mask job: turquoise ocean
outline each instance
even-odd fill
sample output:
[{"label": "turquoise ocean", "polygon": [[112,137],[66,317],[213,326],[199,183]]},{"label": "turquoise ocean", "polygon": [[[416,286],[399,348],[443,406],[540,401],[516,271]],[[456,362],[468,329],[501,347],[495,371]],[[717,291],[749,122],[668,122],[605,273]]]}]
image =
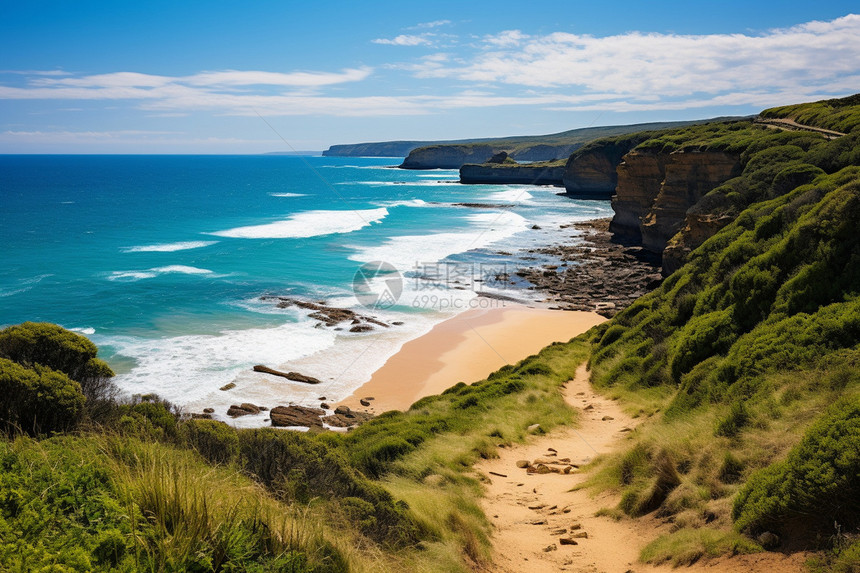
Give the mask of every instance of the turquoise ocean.
[{"label": "turquoise ocean", "polygon": [[[100,355],[118,372],[117,383],[128,394],[155,392],[190,411],[212,405],[220,418],[230,403],[252,402],[268,406],[290,403],[313,404],[323,394],[333,402],[350,394],[406,342],[459,311],[501,304],[498,299],[476,296],[479,290],[528,301],[542,298],[515,279],[516,267],[554,262],[530,252],[543,245],[576,240],[570,222],[611,215],[609,201],[582,201],[558,196],[554,187],[459,184],[455,170],[410,171],[393,169],[398,159],[272,156],[54,156],[0,155],[0,327],[29,320],[53,322],[86,335],[101,347]],[[385,261],[402,273],[403,291],[393,306],[383,309],[364,309],[352,293],[356,270],[370,261]],[[360,334],[324,327],[298,307],[278,308],[278,296],[329,303],[403,325]],[[255,363],[295,370],[324,380],[319,387],[291,383],[250,372]],[[487,269],[511,278],[501,282],[484,281]],[[263,417],[247,417],[235,423],[259,426]],[[227,393],[218,389],[231,381],[237,386]],[[460,206],[456,203],[486,203],[493,207]]]}]

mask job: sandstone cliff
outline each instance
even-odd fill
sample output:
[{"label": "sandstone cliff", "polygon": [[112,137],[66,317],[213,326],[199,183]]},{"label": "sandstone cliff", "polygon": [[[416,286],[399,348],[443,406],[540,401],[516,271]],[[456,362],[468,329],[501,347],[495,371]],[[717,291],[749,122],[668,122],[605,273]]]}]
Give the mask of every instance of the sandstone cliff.
[{"label": "sandstone cliff", "polygon": [[620,160],[620,156],[616,159],[601,150],[595,150],[582,154],[574,154],[569,159],[563,173],[563,184],[568,194],[609,197],[613,194],[617,185],[617,174],[616,169]]},{"label": "sandstone cliff", "polygon": [[663,132],[656,131],[645,131],[600,139],[587,144],[572,154],[567,161],[563,180],[567,194],[599,198],[610,198],[615,192],[618,180],[617,168],[625,155],[646,140]]},{"label": "sandstone cliff", "polygon": [[466,163],[483,163],[490,159],[496,152],[490,145],[435,145],[418,148],[411,151],[399,167],[406,169],[458,169]]},{"label": "sandstone cliff", "polygon": [[543,144],[513,148],[497,145],[470,144],[456,145],[445,144],[420,147],[411,151],[400,167],[406,169],[457,169],[467,164],[480,164],[486,162],[495,154],[504,152],[513,159],[520,161],[549,161],[569,156],[579,145],[551,145]]},{"label": "sandstone cliff", "polygon": [[468,184],[525,184],[563,186],[562,180],[565,169],[563,165],[528,165],[506,164],[465,164],[460,169],[460,182]]},{"label": "sandstone cliff", "polygon": [[[634,150],[626,155],[617,169],[618,184],[612,202],[615,213],[611,226],[613,232],[628,239],[640,242],[647,250],[662,254],[670,239],[685,225],[691,227],[687,235],[695,240],[703,240],[723,223],[707,213],[688,219],[686,213],[710,191],[727,180],[739,175],[741,171],[739,155],[718,151],[682,151],[667,153]],[[670,271],[672,266],[690,245],[673,245],[668,267],[664,265],[664,271]]]}]

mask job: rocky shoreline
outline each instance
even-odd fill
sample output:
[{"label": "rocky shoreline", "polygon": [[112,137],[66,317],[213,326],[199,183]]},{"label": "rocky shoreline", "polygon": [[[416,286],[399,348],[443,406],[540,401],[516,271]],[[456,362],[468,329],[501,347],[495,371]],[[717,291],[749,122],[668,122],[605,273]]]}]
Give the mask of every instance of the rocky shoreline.
[{"label": "rocky shoreline", "polygon": [[[553,310],[570,310],[596,312],[605,317],[610,318],[659,285],[662,279],[660,257],[638,245],[625,241],[609,231],[610,218],[561,225],[561,229],[574,229],[579,231],[574,237],[580,240],[537,248],[527,252],[554,263],[518,269],[515,274],[532,284],[528,289],[544,295],[543,303]],[[376,416],[369,397],[361,400],[362,412],[340,405],[332,411],[325,398],[320,396],[318,407],[290,404],[268,408],[247,403],[231,405],[226,414],[231,418],[260,414],[269,410],[265,422],[277,427],[302,427],[318,430],[326,428],[350,428],[361,424]],[[317,327],[344,330],[338,325],[347,324],[350,332],[363,332],[377,327],[388,328],[401,322],[386,323],[373,317],[359,314],[351,310],[329,306],[323,302],[310,302],[293,297],[263,296],[263,300],[273,300],[280,308],[297,307],[318,321]],[[297,372],[284,372],[257,364],[252,370],[259,373],[311,385],[320,383],[319,379]],[[519,298],[493,293],[482,293],[478,296],[521,302]],[[214,410],[207,407],[202,414],[190,414],[195,418],[213,418]],[[220,389],[226,391],[235,387],[231,384]],[[499,255],[512,255],[500,250]]]},{"label": "rocky shoreline", "polygon": [[549,303],[553,309],[591,311],[610,318],[659,285],[662,280],[660,257],[635,244],[620,242],[609,231],[610,218],[605,218],[566,225],[561,228],[574,228],[583,232],[581,236],[582,242],[575,244],[561,244],[528,251],[533,253],[552,256],[561,260],[562,264],[520,269],[516,274],[533,284],[533,289],[546,294],[545,303]]}]

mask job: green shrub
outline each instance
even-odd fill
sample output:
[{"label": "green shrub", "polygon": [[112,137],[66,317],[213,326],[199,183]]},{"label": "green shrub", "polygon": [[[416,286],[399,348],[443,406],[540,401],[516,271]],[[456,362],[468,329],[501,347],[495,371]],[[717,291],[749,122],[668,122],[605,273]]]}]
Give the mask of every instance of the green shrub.
[{"label": "green shrub", "polygon": [[681,376],[691,370],[694,366],[710,356],[727,352],[737,337],[730,310],[726,310],[714,312],[692,318],[677,334],[679,341],[672,355],[670,366],[672,375],[675,380],[680,380]]},{"label": "green shrub", "polygon": [[196,450],[208,461],[218,464],[227,464],[237,460],[239,452],[239,440],[237,431],[225,423],[213,420],[190,420],[180,426],[185,443]]},{"label": "green shrub", "polygon": [[[26,322],[19,325],[11,326],[0,331],[0,357],[4,357],[25,366],[30,366],[38,364],[63,373],[81,384],[85,394],[89,398],[95,397],[95,388],[104,386],[104,380],[113,376],[113,371],[102,361],[96,358],[97,346],[84,337],[54,324]],[[93,395],[89,394],[92,386]]]},{"label": "green shrub", "polygon": [[3,390],[0,399],[0,427],[6,432],[22,431],[32,435],[65,431],[74,427],[80,419],[85,403],[85,399],[78,383],[70,379],[64,374],[39,365],[29,369],[4,358],[0,358],[0,386]]},{"label": "green shrub", "polygon": [[750,416],[744,402],[737,402],[732,405],[728,415],[718,421],[714,432],[718,436],[733,437],[737,436],[742,429],[749,424]]},{"label": "green shrub", "polygon": [[831,408],[826,415],[811,426],[801,441],[782,462],[778,462],[754,474],[739,493],[734,503],[733,514],[738,529],[755,531],[768,527],[779,528],[793,518],[804,518],[808,532],[817,526],[831,528],[834,522],[848,526],[857,526],[860,515],[860,403],[852,400],[844,400]]},{"label": "green shrub", "polygon": [[726,451],[717,477],[724,483],[736,483],[741,479],[744,467],[743,463],[729,451]]}]

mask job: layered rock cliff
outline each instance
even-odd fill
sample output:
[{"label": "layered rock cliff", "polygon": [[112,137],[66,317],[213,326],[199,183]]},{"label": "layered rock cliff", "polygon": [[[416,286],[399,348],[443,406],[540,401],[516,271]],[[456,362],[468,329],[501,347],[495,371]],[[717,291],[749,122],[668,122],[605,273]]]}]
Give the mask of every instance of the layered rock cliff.
[{"label": "layered rock cliff", "polygon": [[[611,227],[612,232],[625,238],[639,242],[647,249],[656,253],[662,253],[670,239],[686,224],[690,226],[689,237],[706,237],[718,227],[722,222],[708,219],[707,214],[687,220],[687,211],[714,188],[741,173],[740,155],[719,151],[680,151],[669,153],[642,151],[634,150],[626,155],[617,169],[618,184],[611,204],[615,212]],[[686,246],[675,246],[676,251],[670,259],[681,255]]]},{"label": "layered rock cliff", "polygon": [[544,165],[488,164],[465,164],[460,169],[460,182],[470,184],[525,184],[563,186],[562,180],[565,169],[562,165],[548,166]]},{"label": "layered rock cliff", "polygon": [[399,167],[406,169],[458,169],[466,163],[483,163],[489,160],[496,152],[491,146],[487,145],[468,144],[466,145],[435,145],[417,148],[411,151]]},{"label": "layered rock cliff", "polygon": [[646,140],[661,133],[656,131],[645,131],[592,141],[572,154],[567,161],[563,181],[567,194],[600,198],[610,198],[614,193],[618,182],[617,168],[625,155]]},{"label": "layered rock cliff", "polygon": [[564,170],[562,181],[567,193],[577,195],[609,197],[613,194],[617,185],[617,174],[616,169],[621,157],[615,158],[601,150],[594,150],[583,154],[574,154],[569,158]]}]

